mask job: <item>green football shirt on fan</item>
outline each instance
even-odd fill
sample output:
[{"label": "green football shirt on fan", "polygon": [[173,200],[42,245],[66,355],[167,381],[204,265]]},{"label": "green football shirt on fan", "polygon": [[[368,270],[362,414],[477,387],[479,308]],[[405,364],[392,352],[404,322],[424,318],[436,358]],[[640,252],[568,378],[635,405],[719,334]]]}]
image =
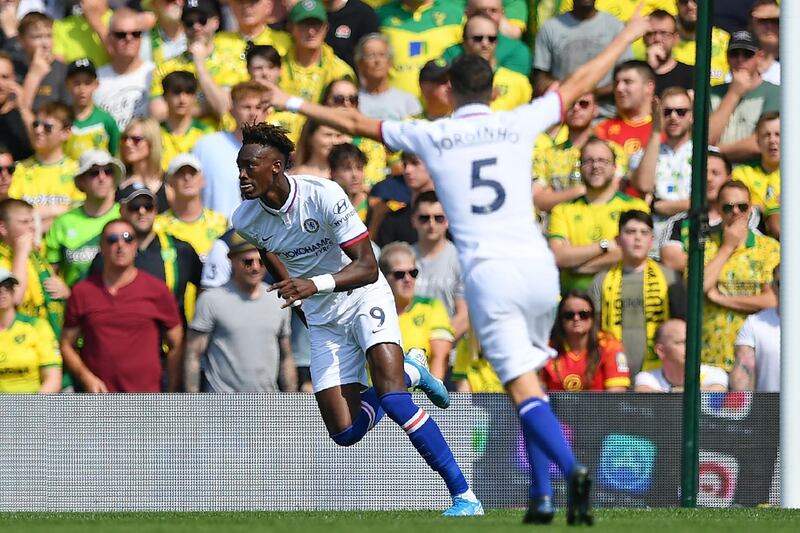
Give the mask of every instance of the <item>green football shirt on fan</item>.
[{"label": "green football shirt on fan", "polygon": [[73,209],[57,217],[53,222],[45,239],[46,250],[45,255],[47,261],[57,267],[60,275],[70,287],[87,275],[92,261],[99,251],[100,237],[102,230],[106,223],[120,217],[119,203],[115,205],[105,214],[96,217],[92,217],[86,214],[82,206]]}]

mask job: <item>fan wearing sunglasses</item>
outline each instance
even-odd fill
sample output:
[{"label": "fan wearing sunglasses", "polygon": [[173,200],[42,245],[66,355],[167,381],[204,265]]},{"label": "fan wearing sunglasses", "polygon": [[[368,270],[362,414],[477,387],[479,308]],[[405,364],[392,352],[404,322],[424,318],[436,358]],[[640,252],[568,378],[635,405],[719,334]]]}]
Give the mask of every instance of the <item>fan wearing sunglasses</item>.
[{"label": "fan wearing sunglasses", "polygon": [[560,302],[551,338],[551,345],[557,352],[556,356],[548,360],[540,375],[543,383],[549,391],[593,391],[624,392],[630,385],[630,375],[626,355],[621,342],[610,334],[600,330],[595,315],[595,308],[589,295],[580,291],[569,291]]},{"label": "fan wearing sunglasses", "polygon": [[756,159],[760,156],[755,132],[757,121],[763,113],[780,111],[780,87],[763,80],[759,69],[759,62],[764,54],[757,40],[749,31],[742,30],[733,33],[726,53],[732,76],[731,82],[711,88],[711,98],[712,112],[709,118],[709,144],[717,145],[723,153],[733,162],[741,162]]},{"label": "fan wearing sunglasses", "polygon": [[780,261],[780,244],[774,239],[751,230],[748,225],[752,207],[750,191],[744,183],[737,181],[727,181],[719,190],[717,202],[722,223],[717,231],[712,231],[707,241],[705,251],[704,288],[705,296],[703,315],[702,363],[722,367],[727,372],[732,371],[735,361],[735,340],[748,315],[776,305],[777,301],[772,284],[772,271]]},{"label": "fan wearing sunglasses", "polygon": [[41,106],[35,115],[31,140],[35,155],[18,163],[8,194],[12,198],[19,198],[33,205],[42,221],[42,231],[46,232],[55,217],[65,212],[75,205],[83,201],[84,195],[75,186],[74,177],[78,169],[78,162],[65,156],[64,145],[69,137],[73,120],[73,113],[69,106],[60,102],[49,102]]},{"label": "fan wearing sunglasses", "polygon": [[467,18],[464,28],[462,45],[465,53],[479,55],[488,61],[494,70],[494,81],[493,85],[494,97],[490,107],[495,111],[510,110],[518,106],[530,102],[532,95],[532,88],[527,76],[499,65],[496,56],[499,32],[498,24],[487,15],[478,13]]},{"label": "fan wearing sunglasses", "polygon": [[[132,224],[120,218],[107,223],[101,232],[100,254],[103,258],[103,268],[75,285],[67,304],[61,341],[61,349],[66,367],[77,382],[76,389],[91,393],[126,392],[161,393],[161,351],[162,339],[168,348],[166,359],[169,392],[178,392],[181,380],[183,324],[174,298],[163,281],[135,267],[138,248],[137,234]],[[80,348],[75,345],[81,336],[85,340]]]},{"label": "fan wearing sunglasses", "polygon": [[379,265],[392,290],[399,321],[403,344],[406,349],[417,348],[423,350],[427,357],[431,373],[440,380],[444,380],[448,365],[448,357],[454,342],[454,334],[447,310],[440,300],[433,298],[426,298],[416,294],[416,281],[420,271],[416,265],[416,254],[411,246],[402,242],[395,242],[387,245],[382,249]]},{"label": "fan wearing sunglasses", "polygon": [[8,197],[8,193],[16,167],[16,163],[10,150],[6,146],[0,145],[0,202]]},{"label": "fan wearing sunglasses", "polygon": [[56,218],[46,236],[46,258],[70,287],[88,274],[91,263],[99,251],[100,233],[107,222],[119,218],[120,214],[119,206],[115,200],[116,187],[125,176],[124,168],[121,162],[103,150],[88,150],[81,156],[79,170],[75,177],[76,187],[87,195],[82,205],[72,209]]}]

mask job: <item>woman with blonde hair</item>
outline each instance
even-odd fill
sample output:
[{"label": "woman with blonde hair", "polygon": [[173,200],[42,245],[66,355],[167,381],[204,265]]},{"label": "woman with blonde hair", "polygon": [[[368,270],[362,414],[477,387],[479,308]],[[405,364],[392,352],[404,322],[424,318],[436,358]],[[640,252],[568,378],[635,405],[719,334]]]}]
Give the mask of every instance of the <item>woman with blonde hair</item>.
[{"label": "woman with blonde hair", "polygon": [[162,146],[160,125],[154,119],[136,117],[131,120],[121,135],[120,146],[120,156],[127,169],[127,179],[118,187],[121,189],[132,183],[143,183],[156,195],[157,209],[159,213],[166,211],[169,207],[169,200],[171,196],[171,189],[166,185],[161,165]]}]

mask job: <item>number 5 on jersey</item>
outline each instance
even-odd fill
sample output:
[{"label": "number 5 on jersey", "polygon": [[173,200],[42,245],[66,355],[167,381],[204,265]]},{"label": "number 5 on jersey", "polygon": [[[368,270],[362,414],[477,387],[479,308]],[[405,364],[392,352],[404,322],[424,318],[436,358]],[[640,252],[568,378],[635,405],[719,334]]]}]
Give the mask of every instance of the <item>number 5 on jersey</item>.
[{"label": "number 5 on jersey", "polygon": [[481,178],[481,172],[484,167],[492,166],[496,166],[497,162],[497,158],[489,158],[487,159],[477,160],[472,162],[471,183],[471,188],[474,189],[478,187],[487,187],[492,189],[495,193],[495,198],[491,203],[483,205],[471,204],[471,211],[475,214],[489,214],[499,209],[505,203],[506,195],[504,188],[497,180]]}]

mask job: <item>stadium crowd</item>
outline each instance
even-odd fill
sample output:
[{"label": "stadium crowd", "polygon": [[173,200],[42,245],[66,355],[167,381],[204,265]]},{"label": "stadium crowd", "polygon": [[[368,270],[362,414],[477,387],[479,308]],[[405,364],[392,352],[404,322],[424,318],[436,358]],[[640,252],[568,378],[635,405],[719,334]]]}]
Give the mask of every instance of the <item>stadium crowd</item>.
[{"label": "stadium crowd", "polygon": [[[446,217],[424,163],[414,153],[391,153],[374,140],[353,137],[269,104],[266,83],[276,83],[286,92],[328,106],[351,106],[376,119],[434,119],[449,115],[448,61],[464,53],[482,55],[495,69],[493,110],[507,112],[552,88],[612,40],[640,0],[80,0],[0,0],[0,393],[310,391],[308,332],[263,281],[267,271],[255,247],[229,229],[229,217],[240,201],[237,162],[244,124],[265,121],[282,126],[296,144],[292,173],[316,175],[339,183],[370,231],[379,264],[394,293],[405,349],[424,349],[433,374],[457,391],[502,392],[502,388],[471,330],[459,265]],[[531,201],[561,272],[562,297],[552,336],[554,356],[540,373],[548,389],[665,392],[682,390],[686,335],[686,286],[697,10],[696,0],[645,0],[652,27],[595,89],[563,111],[564,123],[541,136],[532,150]],[[701,385],[704,390],[779,390],[780,132],[779,3],[775,0],[718,1],[712,43],[705,266]]]}]

